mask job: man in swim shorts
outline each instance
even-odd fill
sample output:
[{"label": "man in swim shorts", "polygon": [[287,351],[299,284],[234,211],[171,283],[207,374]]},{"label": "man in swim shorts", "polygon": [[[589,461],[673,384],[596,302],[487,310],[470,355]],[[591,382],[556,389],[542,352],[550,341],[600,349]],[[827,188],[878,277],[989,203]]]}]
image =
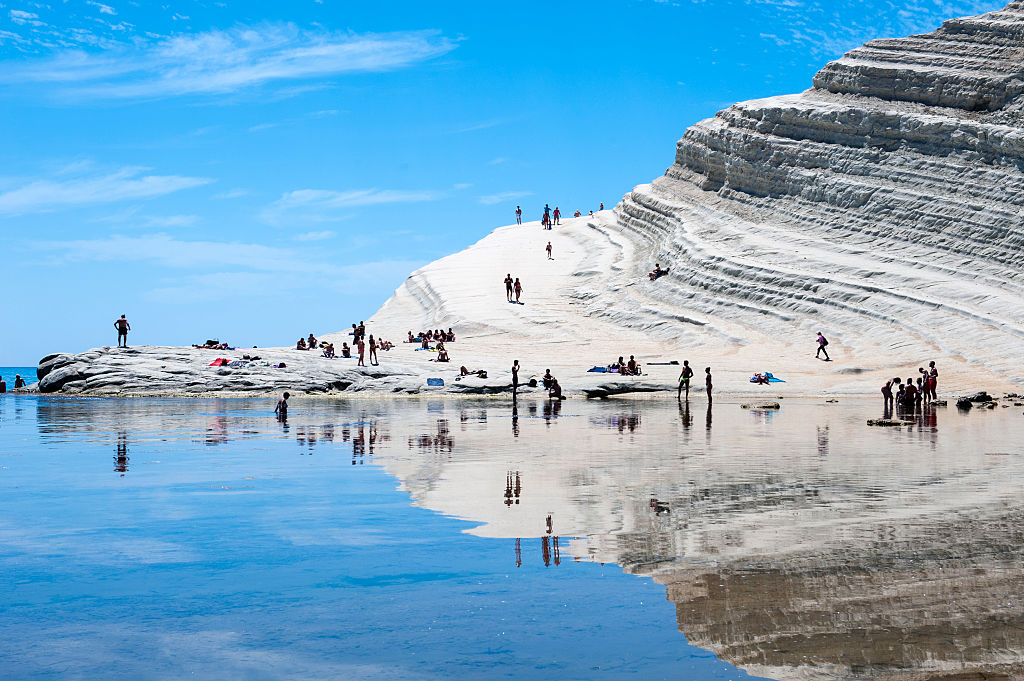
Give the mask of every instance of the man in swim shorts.
[{"label": "man in swim shorts", "polygon": [[705,371],[706,373],[706,388],[709,404],[712,400],[712,376],[710,367],[706,367]]},{"label": "man in swim shorts", "polygon": [[123,313],[120,318],[115,321],[114,325],[118,332],[118,347],[123,347],[127,348],[127,338],[128,332],[131,328]]},{"label": "man in swim shorts", "polygon": [[518,386],[518,382],[519,364],[518,360],[514,360],[511,370],[512,376],[512,381],[513,393],[515,394],[517,390]]},{"label": "man in swim shorts", "polygon": [[552,245],[550,241],[548,241],[546,247],[547,259],[551,260],[553,259],[552,254]]},{"label": "man in swim shorts", "polygon": [[522,223],[521,216],[522,218],[522,212],[521,207],[517,205],[517,207],[515,213],[516,217],[517,225],[521,225]]},{"label": "man in swim shorts", "polygon": [[677,399],[680,399],[683,391],[685,388],[686,398],[688,400],[690,381],[694,374],[693,370],[689,365],[688,360],[684,360],[682,370],[679,379],[679,384],[677,394]]},{"label": "man in swim shorts", "polygon": [[513,279],[510,273],[508,273],[504,281],[506,289],[507,299],[510,303],[512,301],[513,287]]}]

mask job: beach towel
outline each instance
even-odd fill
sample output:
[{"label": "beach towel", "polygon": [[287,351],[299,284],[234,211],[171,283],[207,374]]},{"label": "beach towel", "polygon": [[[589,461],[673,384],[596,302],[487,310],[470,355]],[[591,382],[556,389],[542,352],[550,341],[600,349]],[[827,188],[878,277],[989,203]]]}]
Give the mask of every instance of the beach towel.
[{"label": "beach towel", "polygon": [[225,366],[229,364],[229,360],[225,358],[218,358],[209,364],[209,366]]},{"label": "beach towel", "polygon": [[609,369],[605,367],[596,366],[586,371],[590,372],[601,373],[608,373]]},{"label": "beach towel", "polygon": [[440,378],[427,378],[427,386],[444,386],[444,380]]}]

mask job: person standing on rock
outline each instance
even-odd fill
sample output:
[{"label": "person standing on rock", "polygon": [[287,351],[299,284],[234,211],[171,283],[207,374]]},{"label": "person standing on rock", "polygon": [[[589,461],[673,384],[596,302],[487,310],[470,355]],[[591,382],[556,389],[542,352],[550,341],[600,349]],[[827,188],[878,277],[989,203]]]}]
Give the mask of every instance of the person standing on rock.
[{"label": "person standing on rock", "polygon": [[358,355],[358,359],[357,366],[366,366],[364,360],[366,344],[361,336],[357,343]]},{"label": "person standing on rock", "polygon": [[520,298],[523,288],[518,277],[515,280],[513,288],[515,296],[515,302],[521,305]]},{"label": "person standing on rock", "polygon": [[684,390],[685,390],[686,401],[688,400],[690,385],[690,381],[694,374],[693,370],[689,365],[688,360],[684,360],[682,370],[679,379],[679,383],[677,393],[677,400],[681,397]]},{"label": "person standing on rock", "polygon": [[504,281],[506,289],[507,298],[508,302],[512,302],[513,288],[513,279],[510,273],[508,273]]},{"label": "person standing on rock", "polygon": [[553,212],[553,225],[560,225],[560,209],[556,206]]},{"label": "person standing on rock", "polygon": [[546,249],[547,259],[552,260],[553,260],[552,253],[552,244],[549,240],[549,242],[547,242]]},{"label": "person standing on rock", "polygon": [[377,353],[377,343],[372,334],[369,337],[368,346],[369,344],[369,355],[371,364],[376,365],[378,364]]},{"label": "person standing on rock", "polygon": [[599,206],[599,210],[602,211],[605,209],[604,206],[603,202],[601,202]]},{"label": "person standing on rock", "polygon": [[115,321],[114,325],[118,332],[118,347],[123,347],[127,348],[127,339],[128,333],[131,329],[130,325],[123,313],[120,318]]},{"label": "person standing on rock", "polygon": [[937,399],[937,384],[938,372],[934,361],[930,361],[928,374],[929,380],[928,385],[932,401]]},{"label": "person standing on rock", "polygon": [[513,394],[517,393],[518,384],[519,364],[518,360],[514,360],[511,371],[512,375],[512,382]]},{"label": "person standing on rock", "polygon": [[521,207],[517,205],[516,211],[515,212],[517,225],[521,225],[522,223],[522,212]]},{"label": "person standing on rock", "polygon": [[818,348],[816,354],[816,358],[820,358],[821,353],[824,353],[825,357],[825,361],[831,361],[827,352],[826,347],[829,343],[827,339],[823,335],[821,332],[818,332],[817,337]]},{"label": "person standing on rock", "polygon": [[282,397],[275,408],[275,413],[278,419],[283,421],[287,419],[288,404],[287,401],[290,396],[289,392],[284,392]]},{"label": "person standing on rock", "polygon": [[713,389],[711,369],[710,367],[706,367],[705,371],[706,373],[706,388],[709,404],[712,400],[712,387]]}]

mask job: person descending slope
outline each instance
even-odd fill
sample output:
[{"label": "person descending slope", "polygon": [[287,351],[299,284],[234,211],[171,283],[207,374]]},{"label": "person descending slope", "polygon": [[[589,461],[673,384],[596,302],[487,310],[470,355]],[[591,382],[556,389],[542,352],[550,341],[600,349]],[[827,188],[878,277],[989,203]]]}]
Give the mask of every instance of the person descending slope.
[{"label": "person descending slope", "polygon": [[504,281],[506,290],[507,298],[508,302],[512,302],[513,286],[513,279],[510,273],[508,273]]}]

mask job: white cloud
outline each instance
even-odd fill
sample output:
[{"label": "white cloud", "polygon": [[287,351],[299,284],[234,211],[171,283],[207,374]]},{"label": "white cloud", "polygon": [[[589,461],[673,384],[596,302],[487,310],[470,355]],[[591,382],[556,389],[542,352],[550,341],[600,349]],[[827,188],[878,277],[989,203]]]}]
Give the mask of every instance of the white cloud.
[{"label": "white cloud", "polygon": [[239,188],[235,188],[230,190],[213,195],[210,199],[221,200],[232,199],[247,196],[250,192],[247,190]]},{"label": "white cloud", "polygon": [[323,29],[303,30],[292,24],[265,24],[260,26],[218,30],[122,43],[99,52],[68,48],[47,59],[0,62],[0,83],[59,84],[61,93],[75,97],[134,98],[160,98],[179,95],[230,93],[278,81],[320,78],[355,72],[380,72],[404,67],[445,54],[455,48],[455,43],[434,32],[407,32],[360,35],[327,31]]},{"label": "white cloud", "polygon": [[335,232],[328,230],[324,230],[322,231],[313,231],[300,234],[295,236],[295,239],[299,241],[316,241],[329,239],[335,236]]},{"label": "white cloud", "polygon": [[489,195],[481,196],[478,201],[484,205],[493,205],[504,202],[522,198],[533,195],[533,192],[527,191],[510,191]]},{"label": "white cloud", "polygon": [[206,178],[171,175],[141,175],[147,169],[136,167],[127,167],[107,174],[58,180],[48,179],[35,180],[17,187],[0,192],[0,214],[12,215],[36,212],[45,212],[74,206],[116,202],[126,200],[151,198],[210,183],[215,180]]},{"label": "white cloud", "polygon": [[394,190],[373,188],[369,189],[342,191],[303,189],[285,193],[282,197],[268,206],[262,213],[262,219],[271,224],[280,225],[287,221],[314,222],[331,222],[345,218],[338,212],[344,209],[365,206],[388,204],[422,202],[438,200],[445,197],[445,193],[428,190]]},{"label": "white cloud", "polygon": [[86,4],[96,7],[101,14],[116,15],[117,13],[113,7],[104,4],[93,0],[87,0]]}]

